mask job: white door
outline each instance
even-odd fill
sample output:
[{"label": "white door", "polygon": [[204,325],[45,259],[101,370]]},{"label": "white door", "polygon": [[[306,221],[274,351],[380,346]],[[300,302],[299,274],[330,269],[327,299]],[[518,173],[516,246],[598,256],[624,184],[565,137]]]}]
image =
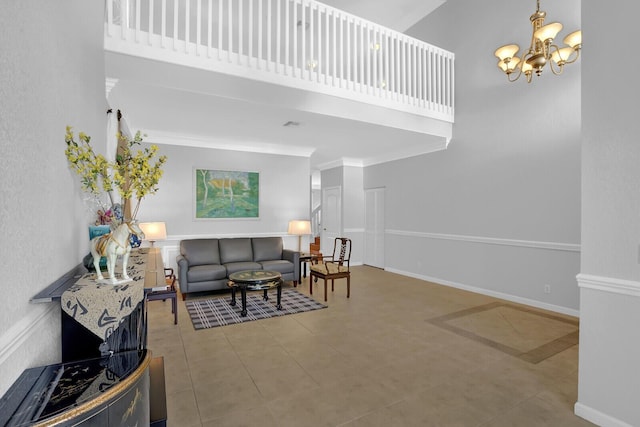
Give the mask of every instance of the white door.
[{"label": "white door", "polygon": [[380,268],[384,268],[384,198],[385,192],[384,188],[365,190],[365,239],[364,264]]},{"label": "white door", "polygon": [[334,239],[337,237],[342,237],[342,225],[341,221],[342,217],[341,202],[341,187],[330,187],[322,190],[322,220],[321,243],[321,251],[324,256],[331,256],[333,251]]}]

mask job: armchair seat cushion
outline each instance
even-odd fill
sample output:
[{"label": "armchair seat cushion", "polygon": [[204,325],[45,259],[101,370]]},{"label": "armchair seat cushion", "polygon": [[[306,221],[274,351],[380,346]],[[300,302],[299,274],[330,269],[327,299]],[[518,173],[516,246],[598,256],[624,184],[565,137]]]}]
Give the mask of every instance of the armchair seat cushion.
[{"label": "armchair seat cushion", "polygon": [[215,280],[225,279],[227,276],[227,270],[223,265],[215,264],[209,265],[197,265],[190,268],[187,272],[187,280],[190,282],[201,282]]},{"label": "armchair seat cushion", "polygon": [[310,269],[315,272],[322,274],[329,274],[346,273],[350,270],[346,266],[337,264],[338,263],[326,262],[328,263],[323,263],[311,265]]}]

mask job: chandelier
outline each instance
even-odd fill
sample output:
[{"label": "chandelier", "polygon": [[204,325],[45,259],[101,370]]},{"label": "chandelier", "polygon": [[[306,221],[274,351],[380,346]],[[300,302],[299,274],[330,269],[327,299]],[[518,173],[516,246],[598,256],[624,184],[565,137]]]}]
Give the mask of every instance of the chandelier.
[{"label": "chandelier", "polygon": [[540,10],[540,0],[537,0],[537,10],[530,18],[533,32],[529,49],[520,57],[516,56],[520,47],[514,43],[500,47],[495,52],[495,56],[499,58],[498,67],[506,74],[509,81],[514,83],[523,73],[530,84],[534,72],[539,77],[542,73],[547,62],[553,74],[558,75],[562,73],[565,65],[575,62],[579,57],[582,44],[582,34],[580,30],[575,31],[566,36],[563,41],[567,46],[561,48],[554,44],[554,39],[564,26],[560,23],[556,22],[544,25],[544,20],[546,16],[546,12]]}]

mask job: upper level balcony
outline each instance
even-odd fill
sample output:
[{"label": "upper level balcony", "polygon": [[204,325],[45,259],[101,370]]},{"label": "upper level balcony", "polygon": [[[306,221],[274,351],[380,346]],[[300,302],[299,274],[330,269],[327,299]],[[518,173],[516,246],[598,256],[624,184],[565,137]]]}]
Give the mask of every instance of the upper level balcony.
[{"label": "upper level balcony", "polygon": [[[241,79],[286,91],[286,97],[275,95],[266,103],[288,102],[290,107],[322,114],[402,129],[430,136],[426,152],[445,148],[451,137],[454,114],[454,55],[442,49],[313,0],[106,0],[105,49],[108,54],[138,58],[187,67],[208,72],[211,79],[218,78],[225,82]],[[245,84],[222,84],[217,86],[218,95],[255,102],[256,90],[247,90]],[[185,90],[195,90],[189,84],[196,83],[184,81]],[[130,71],[138,65],[129,64]],[[112,77],[107,66],[107,77]]]}]

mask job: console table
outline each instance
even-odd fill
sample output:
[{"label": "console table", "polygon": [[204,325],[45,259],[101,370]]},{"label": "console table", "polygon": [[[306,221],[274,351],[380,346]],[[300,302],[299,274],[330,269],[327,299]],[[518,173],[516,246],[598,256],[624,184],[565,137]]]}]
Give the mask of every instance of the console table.
[{"label": "console table", "polygon": [[13,427],[32,426],[120,426],[129,425],[147,426],[151,423],[149,403],[150,381],[149,369],[151,362],[151,355],[147,350],[122,352],[112,356],[50,365],[25,370],[7,392],[0,400],[0,425]]},{"label": "console table", "polygon": [[146,329],[147,325],[145,289],[165,285],[164,271],[161,254],[157,248],[134,249],[129,259],[128,273],[134,280],[120,285],[98,284],[93,274],[80,264],[61,277],[31,299],[32,303],[60,303],[62,307],[62,363],[25,370],[0,401],[0,425],[17,426],[50,425],[53,419],[60,426],[83,425],[116,426],[123,425],[124,416],[128,417],[126,425],[136,425],[166,426],[166,397],[164,389],[164,366],[162,358],[151,359],[151,353],[147,348]]},{"label": "console table", "polygon": [[[88,272],[80,276],[69,288],[62,292],[60,299],[62,310],[62,362],[98,357],[123,351],[146,349],[146,312],[145,289],[150,289],[165,284],[164,272],[161,254],[157,248],[132,249],[128,265],[128,273],[132,281],[116,285],[99,283],[94,272]],[[120,266],[116,264],[116,271],[120,270]]]}]

